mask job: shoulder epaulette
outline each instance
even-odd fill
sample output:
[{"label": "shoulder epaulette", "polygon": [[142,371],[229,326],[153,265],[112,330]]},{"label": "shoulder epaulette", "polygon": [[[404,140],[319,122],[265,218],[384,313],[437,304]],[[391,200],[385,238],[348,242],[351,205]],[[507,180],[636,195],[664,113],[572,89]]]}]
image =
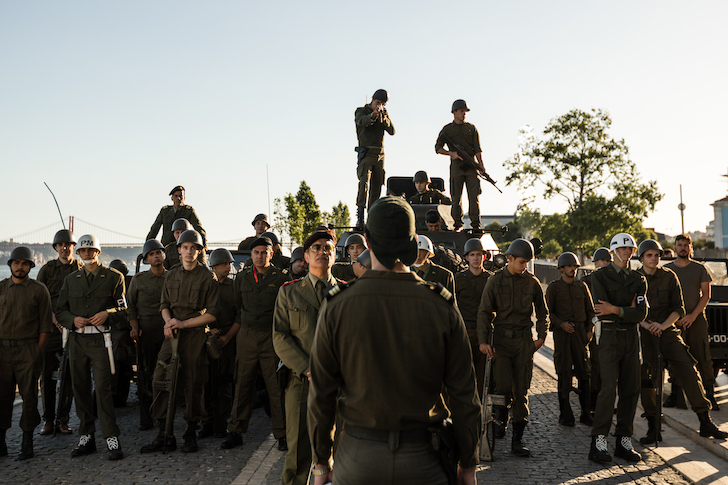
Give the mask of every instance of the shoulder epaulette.
[{"label": "shoulder epaulette", "polygon": [[293,284],[302,280],[302,278],[300,278],[286,282],[281,285],[281,287],[284,287]]},{"label": "shoulder epaulette", "polygon": [[284,269],[280,271],[282,272],[281,273],[285,275],[288,275],[289,272],[288,269]]},{"label": "shoulder epaulette", "polygon": [[342,280],[341,282],[330,289],[325,296],[326,299],[329,300],[346,289],[352,286],[357,280],[352,280],[351,282],[347,282]]},{"label": "shoulder epaulette", "polygon": [[455,299],[451,292],[440,283],[429,283],[428,285],[431,290],[443,298],[451,304],[454,304]]}]

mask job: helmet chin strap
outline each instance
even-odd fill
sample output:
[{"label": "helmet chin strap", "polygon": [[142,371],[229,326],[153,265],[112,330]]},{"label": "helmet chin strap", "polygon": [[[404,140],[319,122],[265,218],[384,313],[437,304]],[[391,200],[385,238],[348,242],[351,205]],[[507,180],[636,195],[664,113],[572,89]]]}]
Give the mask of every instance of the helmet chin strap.
[{"label": "helmet chin strap", "polygon": [[620,262],[624,263],[624,261],[621,257],[618,252],[618,248],[616,248],[614,252],[614,256],[620,260]]}]

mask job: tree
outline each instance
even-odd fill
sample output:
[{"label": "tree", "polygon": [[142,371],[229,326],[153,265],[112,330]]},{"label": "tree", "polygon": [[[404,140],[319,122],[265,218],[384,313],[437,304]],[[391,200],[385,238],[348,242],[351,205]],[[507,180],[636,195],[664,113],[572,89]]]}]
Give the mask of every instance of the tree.
[{"label": "tree", "polygon": [[[323,216],[326,221],[337,227],[348,227],[350,224],[350,212],[348,206],[340,201],[333,207],[330,213],[324,212]],[[343,229],[336,229],[335,232],[337,238],[341,238],[344,231]]]},{"label": "tree", "polygon": [[310,188],[305,181],[301,181],[298,191],[295,196],[289,193],[284,196],[283,200],[276,198],[274,204],[274,228],[279,232],[282,237],[286,235],[291,246],[295,243],[301,243],[321,224],[322,216],[320,209]]}]

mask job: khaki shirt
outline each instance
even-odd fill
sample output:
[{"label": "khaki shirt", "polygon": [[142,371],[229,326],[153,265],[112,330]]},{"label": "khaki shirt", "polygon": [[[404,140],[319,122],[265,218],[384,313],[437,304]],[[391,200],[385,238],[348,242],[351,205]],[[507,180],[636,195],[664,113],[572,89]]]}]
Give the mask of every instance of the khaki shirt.
[{"label": "khaki shirt", "polygon": [[206,243],[206,232],[202,227],[198,218],[193,208],[187,205],[183,205],[176,212],[172,204],[162,207],[145,240],[154,239],[157,237],[160,227],[162,228],[162,233],[161,244],[165,245],[176,241],[171,228],[174,221],[181,218],[187,219],[191,224],[195,230],[199,232],[202,238],[204,246]]},{"label": "khaki shirt", "polygon": [[238,318],[238,313],[236,309],[234,284],[232,278],[227,277],[223,280],[218,282],[219,286],[219,297],[217,321],[210,325],[213,328],[218,328],[223,335],[231,328],[234,323],[239,322]]},{"label": "khaki shirt", "polygon": [[451,294],[455,295],[455,286],[453,274],[450,270],[429,261],[427,265],[421,268],[418,268],[414,266],[411,267],[415,274],[427,282],[438,283],[442,284]]},{"label": "khaki shirt", "polygon": [[479,344],[491,344],[491,332],[496,328],[507,330],[518,331],[529,329],[533,326],[532,315],[535,308],[537,338],[542,339],[546,338],[549,313],[545,303],[543,291],[538,278],[531,273],[527,271],[522,274],[512,275],[507,267],[490,277],[485,287],[478,312],[477,329]]},{"label": "khaki shirt", "polygon": [[[472,156],[482,152],[478,132],[475,126],[466,122],[458,124],[453,121],[443,127],[437,139],[435,147],[436,153],[446,145],[445,136],[449,137],[452,142],[462,147],[465,152]],[[455,148],[448,145],[449,151],[454,151]],[[465,163],[457,160],[452,161],[456,162]]]},{"label": "khaki shirt", "polygon": [[127,292],[128,314],[128,320],[134,320],[141,316],[154,316],[161,317],[160,303],[162,290],[167,273],[167,269],[158,277],[150,270],[135,274],[132,279]]},{"label": "khaki shirt", "polygon": [[638,323],[644,321],[647,316],[648,310],[647,305],[632,307],[635,296],[646,297],[647,293],[647,283],[643,275],[627,268],[622,269],[612,263],[592,273],[591,280],[591,294],[594,302],[605,301],[620,308],[620,315],[605,315],[599,319],[621,323]]},{"label": "khaki shirt", "polygon": [[288,275],[277,268],[271,265],[262,274],[255,271],[253,266],[249,266],[236,274],[234,289],[235,305],[238,311],[237,318],[242,327],[266,331],[272,331],[274,310],[276,303],[276,298],[282,285],[290,280]]},{"label": "khaki shirt", "polygon": [[408,430],[421,429],[441,421],[449,415],[441,396],[446,392],[460,454],[458,458],[462,467],[476,466],[481,423],[480,402],[476,387],[469,340],[460,314],[453,304],[441,296],[434,285],[424,282],[413,274],[370,270],[347,288],[327,299],[320,312],[315,338],[311,352],[311,384],[309,394],[308,427],[313,449],[313,463],[326,463],[332,446],[331,431],[338,410],[345,425],[382,430]]},{"label": "khaki shirt", "polygon": [[[300,376],[304,376],[309,370],[309,355],[315,332],[318,313],[321,306],[315,288],[318,279],[310,273],[304,277],[281,286],[276,299],[273,317],[273,340],[275,352],[287,367]],[[341,282],[330,274],[325,282],[327,290]]]},{"label": "khaki shirt", "polygon": [[643,268],[636,270],[645,277],[647,284],[647,297],[650,306],[648,312],[647,319],[661,324],[669,317],[672,312],[677,312],[680,318],[685,316],[685,307],[683,301],[683,295],[678,277],[672,270],[664,267],[658,267],[653,275],[648,275]]},{"label": "khaki shirt", "polygon": [[454,274],[454,282],[456,290],[457,304],[467,328],[472,329],[476,328],[478,310],[486,283],[492,273],[485,270],[479,275],[472,273],[469,268]]},{"label": "khaki shirt", "polygon": [[42,266],[37,275],[37,280],[46,286],[51,296],[52,306],[52,310],[55,312],[57,308],[58,298],[63,282],[68,275],[77,270],[81,269],[83,265],[79,260],[75,259],[69,262],[69,264],[63,264],[59,259],[54,259]]},{"label": "khaki shirt", "polygon": [[[164,249],[165,253],[165,259],[163,265],[165,269],[169,270],[181,263],[178,247],[176,241],[174,241],[166,245]],[[197,260],[201,265],[206,266],[206,253],[204,250],[199,253]]]},{"label": "khaki shirt", "polygon": [[50,333],[52,328],[51,319],[51,297],[45,285],[28,277],[19,284],[15,284],[11,277],[0,281],[0,339],[6,340],[37,339],[41,333]]},{"label": "khaki shirt", "polygon": [[88,282],[87,271],[83,268],[72,273],[66,278],[60,292],[56,317],[60,324],[68,329],[75,330],[73,319],[77,316],[89,318],[102,311],[107,311],[109,315],[106,325],[127,325],[124,275],[113,269],[100,265],[94,271],[94,279],[90,286]]},{"label": "khaki shirt", "polygon": [[558,331],[565,332],[561,327],[562,322],[570,322],[576,327],[583,327],[583,332],[579,331],[580,336],[593,330],[592,320],[595,314],[590,292],[586,284],[582,281],[575,280],[571,283],[567,283],[561,278],[550,283],[546,291],[546,300],[549,311],[550,323],[550,329],[554,332]]},{"label": "khaki shirt", "polygon": [[451,199],[442,192],[437,189],[431,188],[422,193],[418,193],[409,198],[408,201],[411,204],[438,204],[451,205],[452,203]]},{"label": "khaki shirt", "polygon": [[203,266],[199,264],[191,271],[186,271],[182,265],[177,266],[168,272],[162,290],[160,310],[169,309],[175,319],[186,320],[208,313],[217,318],[219,301],[219,286],[213,274]]},{"label": "khaki shirt", "polygon": [[395,134],[394,126],[389,118],[385,118],[384,123],[380,122],[378,118],[372,120],[371,115],[374,111],[369,104],[355,110],[355,122],[358,141],[360,147],[375,148],[382,148],[384,135],[385,131],[391,135]]}]

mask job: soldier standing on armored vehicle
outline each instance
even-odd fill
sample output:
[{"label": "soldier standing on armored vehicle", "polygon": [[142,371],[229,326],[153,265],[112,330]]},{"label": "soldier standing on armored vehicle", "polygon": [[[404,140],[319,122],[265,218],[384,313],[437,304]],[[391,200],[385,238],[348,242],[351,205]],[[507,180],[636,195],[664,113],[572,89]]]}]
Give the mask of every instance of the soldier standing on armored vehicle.
[{"label": "soldier standing on armored vehicle", "polygon": [[[476,169],[463,161],[454,145],[457,145],[469,155],[475,158],[481,169],[485,170],[482,159],[482,152],[478,132],[475,126],[465,121],[466,113],[470,110],[464,100],[456,100],[452,106],[453,122],[444,126],[438,137],[435,147],[436,153],[450,156],[450,194],[452,198],[452,215],[456,232],[461,230],[464,224],[463,220],[462,197],[463,185],[465,185],[468,193],[469,208],[468,212],[471,222],[471,226],[474,230],[480,228],[480,214],[478,197],[481,193],[480,181]],[[443,148],[448,144],[448,149]]]},{"label": "soldier standing on armored vehicle", "polygon": [[[513,426],[511,450],[517,457],[530,457],[530,451],[522,442],[523,434],[529,417],[528,396],[533,370],[533,354],[542,346],[547,334],[548,313],[539,279],[527,270],[527,263],[535,257],[533,245],[525,239],[515,239],[506,252],[508,263],[506,267],[489,278],[486,284],[478,312],[477,328],[480,351],[493,359],[493,373],[495,381],[495,394],[512,396]],[[504,437],[508,419],[508,406],[493,406],[498,425],[495,434],[498,439]],[[536,311],[536,341],[532,339],[532,315]]]},{"label": "soldier standing on armored vehicle", "polygon": [[562,277],[550,283],[546,292],[546,299],[550,317],[550,325],[554,340],[554,363],[558,378],[559,423],[568,426],[574,426],[575,422],[569,399],[573,387],[572,380],[575,375],[579,382],[579,399],[581,407],[580,423],[592,426],[593,422],[590,410],[590,363],[588,345],[593,335],[593,319],[595,315],[591,295],[588,288],[584,282],[575,280],[576,271],[580,265],[577,256],[571,252],[565,252],[559,256],[557,265]]},{"label": "soldier standing on armored vehicle", "polygon": [[430,181],[428,174],[424,171],[419,171],[414,174],[413,181],[418,193],[409,198],[408,201],[411,204],[440,204],[449,205],[452,203],[451,199],[443,194],[440,190],[429,187]]},{"label": "soldier standing on armored vehicle", "polygon": [[271,226],[268,221],[268,218],[266,214],[260,213],[262,214],[257,214],[252,222],[255,231],[255,235],[248,237],[241,242],[238,247],[238,251],[250,250],[250,244],[257,239],[262,236],[262,234],[269,230]]},{"label": "soldier standing on armored vehicle", "polygon": [[416,260],[411,269],[421,278],[426,281],[434,283],[439,283],[452,294],[455,295],[455,286],[453,273],[449,270],[430,261],[430,258],[435,256],[434,247],[431,240],[427,237],[422,235],[418,235],[418,255]]},{"label": "soldier standing on armored vehicle", "polygon": [[69,415],[72,403],[72,390],[70,380],[70,367],[66,367],[66,375],[62,377],[68,382],[63,389],[64,395],[60,397],[59,416],[56,416],[56,382],[53,378],[53,372],[60,371],[58,354],[63,353],[62,328],[56,317],[58,298],[63,282],[68,275],[82,267],[81,262],[74,258],[76,243],[75,237],[71,231],[64,229],[55,233],[53,241],[53,248],[58,254],[58,258],[48,262],[38,271],[37,280],[46,285],[51,296],[52,306],[52,318],[53,326],[45,348],[40,384],[44,414],[43,418],[45,422],[40,434],[47,435],[54,432],[54,421],[59,420],[57,432],[67,435],[73,432],[68,426]]},{"label": "soldier standing on armored vehicle", "polygon": [[181,185],[173,188],[169,194],[174,205],[162,207],[145,240],[154,239],[157,237],[160,227],[162,228],[162,234],[161,243],[165,246],[175,241],[172,226],[173,222],[181,218],[186,219],[201,236],[203,243],[203,248],[206,244],[206,232],[202,227],[194,209],[190,206],[185,204],[185,189]]},{"label": "soldier standing on armored vehicle", "polygon": [[358,141],[358,145],[355,149],[358,154],[357,173],[359,183],[356,203],[357,207],[357,227],[363,227],[365,208],[370,207],[380,196],[385,179],[383,141],[385,131],[393,137],[395,130],[386,110],[385,106],[388,101],[388,92],[383,89],[378,89],[373,95],[370,103],[355,110],[355,122]]}]

